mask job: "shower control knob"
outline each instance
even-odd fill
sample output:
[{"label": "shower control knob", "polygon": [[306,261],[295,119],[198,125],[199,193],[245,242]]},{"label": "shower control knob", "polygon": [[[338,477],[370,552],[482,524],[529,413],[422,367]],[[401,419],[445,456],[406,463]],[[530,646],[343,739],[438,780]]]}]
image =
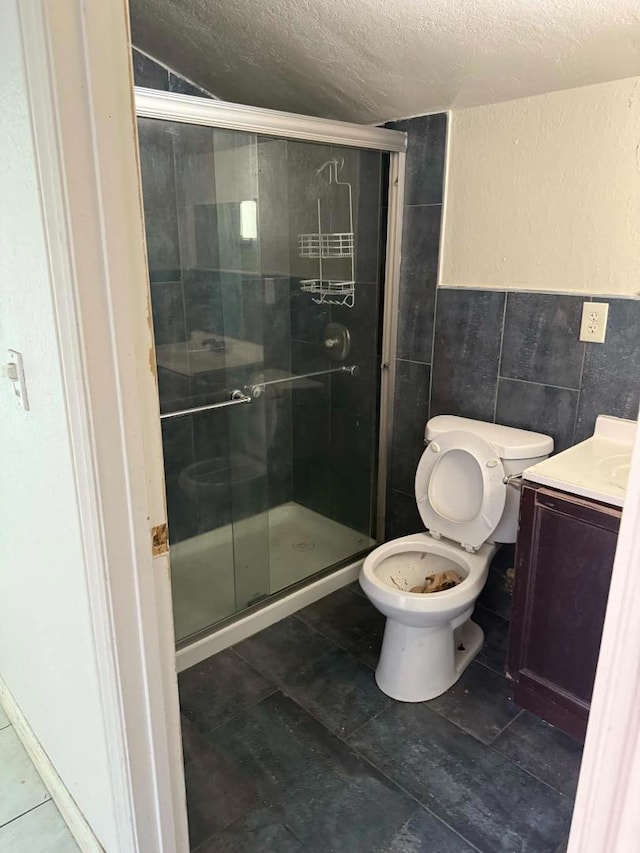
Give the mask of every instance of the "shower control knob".
[{"label": "shower control knob", "polygon": [[346,359],[350,350],[351,339],[348,329],[342,324],[338,322],[329,322],[323,330],[322,339],[323,345],[332,361],[342,361]]}]

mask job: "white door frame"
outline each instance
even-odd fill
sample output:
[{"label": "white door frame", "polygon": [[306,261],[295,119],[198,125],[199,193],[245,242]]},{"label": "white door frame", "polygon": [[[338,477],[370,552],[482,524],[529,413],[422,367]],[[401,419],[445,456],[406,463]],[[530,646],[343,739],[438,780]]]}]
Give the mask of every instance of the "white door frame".
[{"label": "white door frame", "polygon": [[[86,546],[88,583],[93,604],[94,631],[112,760],[113,788],[119,814],[120,851],[188,851],[167,552],[152,556],[152,531],[166,522],[159,419],[139,184],[126,2],[84,2],[80,0],[21,0],[25,47],[61,351]],[[636,446],[616,557],[569,849],[570,853],[624,853],[636,849],[640,830],[640,598],[640,439]]]},{"label": "white door frame", "polygon": [[636,439],[616,552],[580,776],[574,812],[568,853],[629,853],[640,850],[640,429]]},{"label": "white door frame", "polygon": [[20,0],[21,22],[48,253],[84,543],[87,576],[117,822],[118,852],[185,853],[188,842],[166,531],[162,451],[137,153],[127,2],[87,2],[80,0]]}]

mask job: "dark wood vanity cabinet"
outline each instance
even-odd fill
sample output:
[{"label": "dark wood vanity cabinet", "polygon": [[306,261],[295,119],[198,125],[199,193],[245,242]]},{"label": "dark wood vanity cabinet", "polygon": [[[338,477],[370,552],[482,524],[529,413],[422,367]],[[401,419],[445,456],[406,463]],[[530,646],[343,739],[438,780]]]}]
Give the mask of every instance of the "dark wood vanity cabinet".
[{"label": "dark wood vanity cabinet", "polygon": [[621,514],[621,509],[527,482],[522,487],[519,534],[516,549],[515,579],[507,674],[513,682],[513,697],[515,702],[578,739],[584,739],[594,681]]}]

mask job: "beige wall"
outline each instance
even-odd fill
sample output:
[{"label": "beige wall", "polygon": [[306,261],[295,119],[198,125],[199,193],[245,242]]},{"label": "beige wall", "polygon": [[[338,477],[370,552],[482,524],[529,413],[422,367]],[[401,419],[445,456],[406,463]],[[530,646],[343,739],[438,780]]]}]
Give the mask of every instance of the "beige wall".
[{"label": "beige wall", "polygon": [[445,218],[440,284],[457,286],[569,291],[630,295],[640,293],[640,77],[452,112],[450,118]]}]

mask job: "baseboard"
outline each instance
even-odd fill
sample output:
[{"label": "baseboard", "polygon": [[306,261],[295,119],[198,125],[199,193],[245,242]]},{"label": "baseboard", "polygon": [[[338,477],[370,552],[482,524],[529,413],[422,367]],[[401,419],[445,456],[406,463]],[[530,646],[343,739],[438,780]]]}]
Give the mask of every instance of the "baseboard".
[{"label": "baseboard", "polygon": [[84,853],[104,853],[103,848],[98,841],[75,801],[68,791],[2,678],[0,676],[0,703],[41,778],[80,849]]}]

